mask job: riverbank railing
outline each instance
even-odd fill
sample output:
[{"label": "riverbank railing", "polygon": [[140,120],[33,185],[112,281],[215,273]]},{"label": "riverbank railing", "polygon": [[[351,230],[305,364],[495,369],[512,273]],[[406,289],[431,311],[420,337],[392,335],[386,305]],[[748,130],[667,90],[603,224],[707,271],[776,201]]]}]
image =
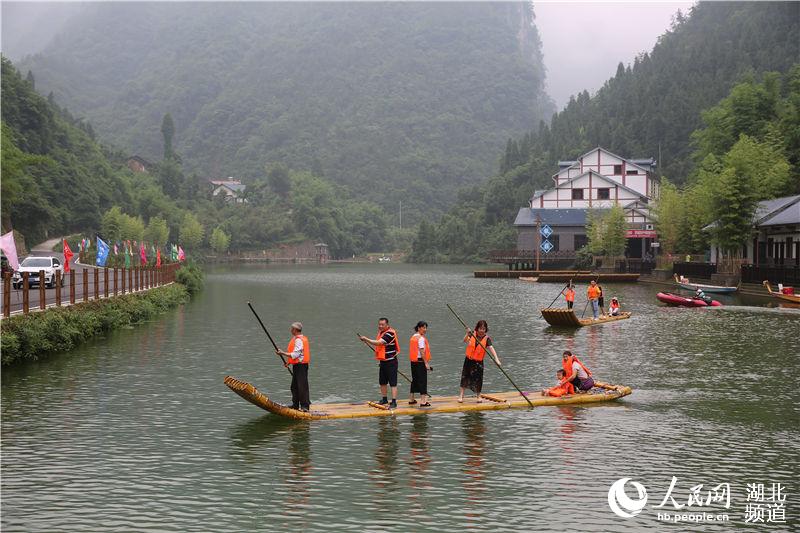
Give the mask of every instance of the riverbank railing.
[{"label": "riverbank railing", "polygon": [[31,288],[30,273],[24,272],[19,283],[19,288],[12,288],[12,272],[4,272],[2,282],[2,317],[7,318],[13,313],[28,314],[31,310],[32,300],[38,300],[38,304],[32,310],[44,310],[48,307],[58,307],[145,291],[154,288],[163,286],[174,282],[176,273],[181,267],[181,263],[173,263],[157,267],[107,268],[82,268],[78,273],[75,268],[54,282],[53,291],[48,291],[44,282],[45,274],[41,269],[38,274],[38,288]]}]

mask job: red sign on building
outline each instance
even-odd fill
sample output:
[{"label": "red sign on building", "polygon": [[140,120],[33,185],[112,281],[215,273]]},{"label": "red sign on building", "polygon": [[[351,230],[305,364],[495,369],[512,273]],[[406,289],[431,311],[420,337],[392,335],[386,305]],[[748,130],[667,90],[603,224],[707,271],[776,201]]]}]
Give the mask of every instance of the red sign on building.
[{"label": "red sign on building", "polygon": [[652,230],[626,230],[626,238],[654,238],[658,237],[656,231]]}]

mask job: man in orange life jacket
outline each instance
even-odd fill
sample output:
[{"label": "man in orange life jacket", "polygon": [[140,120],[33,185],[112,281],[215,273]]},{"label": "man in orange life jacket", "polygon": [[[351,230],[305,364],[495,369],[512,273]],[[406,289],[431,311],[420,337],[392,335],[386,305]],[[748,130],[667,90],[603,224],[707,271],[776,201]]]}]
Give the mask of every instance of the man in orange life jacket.
[{"label": "man in orange life jacket", "polygon": [[310,407],[310,398],[308,380],[308,370],[310,359],[310,347],[309,342],[306,336],[302,335],[302,325],[299,321],[292,324],[290,329],[292,337],[287,347],[286,351],[276,350],[278,354],[288,358],[285,366],[292,368],[292,381],[291,385],[292,401],[292,408],[304,411],[308,411]]},{"label": "man in orange life jacket", "polygon": [[[398,363],[397,356],[400,352],[398,339],[396,331],[389,326],[388,318],[380,318],[378,322],[378,333],[375,339],[370,339],[362,335],[359,337],[362,342],[374,347],[375,357],[379,362],[379,382],[382,398],[379,403],[383,405],[389,404],[389,407],[393,409],[397,407],[397,399],[398,395],[397,388]],[[392,399],[390,404],[387,398],[387,385],[391,386],[392,394]]]}]

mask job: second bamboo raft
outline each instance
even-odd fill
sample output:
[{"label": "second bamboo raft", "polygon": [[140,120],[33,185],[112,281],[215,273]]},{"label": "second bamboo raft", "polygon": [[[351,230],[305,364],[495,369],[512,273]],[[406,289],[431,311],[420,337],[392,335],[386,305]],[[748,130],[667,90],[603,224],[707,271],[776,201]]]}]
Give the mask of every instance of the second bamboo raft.
[{"label": "second bamboo raft", "polygon": [[553,326],[572,327],[582,327],[606,323],[631,318],[631,312],[622,312],[616,316],[609,315],[600,317],[596,320],[589,318],[578,318],[573,309],[561,308],[545,308],[541,310],[542,315],[547,322]]}]

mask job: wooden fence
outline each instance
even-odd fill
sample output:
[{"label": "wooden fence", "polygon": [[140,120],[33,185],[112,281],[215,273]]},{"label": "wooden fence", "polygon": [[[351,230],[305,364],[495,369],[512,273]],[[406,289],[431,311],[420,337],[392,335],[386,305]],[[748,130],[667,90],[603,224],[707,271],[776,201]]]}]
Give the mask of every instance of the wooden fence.
[{"label": "wooden fence", "polygon": [[[43,310],[50,306],[72,305],[79,301],[85,302],[143,291],[175,282],[175,275],[181,266],[179,262],[158,267],[108,268],[82,268],[80,274],[80,292],[76,280],[78,273],[73,267],[61,282],[56,282],[53,290],[49,295],[44,284],[39,281],[37,289],[31,289],[29,281],[29,272],[22,273],[21,287],[14,290],[17,296],[16,302],[12,303],[12,272],[3,273],[3,281],[2,316],[6,318],[10,316],[13,307],[19,306],[21,292],[21,313],[28,314],[31,309],[31,293],[39,294],[33,297],[39,301],[37,309]],[[40,269],[38,280],[44,280],[44,271]]]}]

